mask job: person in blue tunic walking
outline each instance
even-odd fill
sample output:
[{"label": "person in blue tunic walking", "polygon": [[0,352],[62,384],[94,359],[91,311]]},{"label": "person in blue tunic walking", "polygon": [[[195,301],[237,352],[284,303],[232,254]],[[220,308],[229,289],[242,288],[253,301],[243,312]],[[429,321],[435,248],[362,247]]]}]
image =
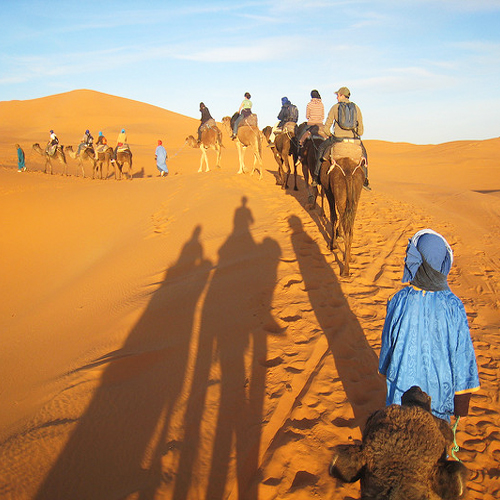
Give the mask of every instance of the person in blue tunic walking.
[{"label": "person in blue tunic walking", "polygon": [[419,230],[410,240],[406,252],[404,272],[402,281],[410,283],[388,300],[379,363],[379,372],[386,377],[387,389],[387,404],[400,404],[403,393],[414,385],[418,386],[431,397],[431,410],[435,416],[450,421],[451,416],[467,416],[471,393],[479,389],[479,379],[475,355],[464,306],[460,299],[450,291],[447,279],[453,260],[453,251],[443,236],[430,229]]},{"label": "person in blue tunic walking", "polygon": [[25,160],[25,154],[23,150],[19,144],[16,144],[18,161],[18,172],[26,171]]},{"label": "person in blue tunic walking", "polygon": [[166,163],[167,158],[167,154],[166,150],[163,146],[161,140],[158,140],[158,145],[155,151],[155,155],[156,163],[158,169],[161,177],[168,175],[168,169]]}]

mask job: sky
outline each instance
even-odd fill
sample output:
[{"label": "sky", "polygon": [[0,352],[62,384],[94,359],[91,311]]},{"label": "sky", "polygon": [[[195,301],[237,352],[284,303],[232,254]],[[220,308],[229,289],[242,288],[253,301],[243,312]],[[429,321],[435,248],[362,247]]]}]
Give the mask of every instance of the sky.
[{"label": "sky", "polygon": [[237,111],[245,92],[250,92],[260,128],[274,124],[284,96],[299,107],[299,123],[305,120],[305,109],[313,89],[320,91],[326,113],[336,101],[335,91],[345,85],[351,90],[351,98],[362,111],[365,132],[363,138],[419,144],[435,144],[459,140],[482,140],[500,136],[500,0],[255,0],[182,0],[114,1],[2,0],[0,15],[0,101],[33,99],[78,89],[88,89],[143,102],[198,119],[200,101],[206,103],[216,121]]}]

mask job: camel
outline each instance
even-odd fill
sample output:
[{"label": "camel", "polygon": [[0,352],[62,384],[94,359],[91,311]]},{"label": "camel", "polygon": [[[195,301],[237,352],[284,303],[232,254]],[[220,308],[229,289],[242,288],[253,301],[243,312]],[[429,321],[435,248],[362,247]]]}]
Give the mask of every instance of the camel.
[{"label": "camel", "polygon": [[[255,126],[243,125],[238,128],[236,143],[238,151],[239,161],[239,169],[237,173],[241,174],[246,172],[244,161],[244,153],[247,147],[251,147],[254,155],[254,162],[251,174],[252,176],[257,169],[257,163],[260,165],[259,180],[262,179],[262,139],[260,130]],[[231,119],[228,115],[222,119],[223,124],[230,135],[232,135],[232,128],[231,124],[238,114],[237,112]]]},{"label": "camel", "polygon": [[110,160],[114,163],[115,161],[119,171],[119,178],[116,177],[116,169],[115,172],[115,178],[120,179],[122,178],[124,164],[128,164],[128,177],[131,181],[133,177],[132,170],[132,153],[130,149],[127,149],[120,151],[117,146],[116,156],[114,160]]},{"label": "camel", "polygon": [[222,143],[222,134],[220,130],[217,126],[211,126],[202,130],[200,143],[191,135],[186,138],[186,143],[191,147],[196,148],[200,148],[201,152],[200,166],[197,172],[203,172],[203,164],[206,164],[206,172],[210,171],[207,152],[208,149],[215,149],[217,156],[216,164],[217,168],[221,168],[220,164]]},{"label": "camel", "polygon": [[372,499],[415,500],[420,499],[460,500],[467,495],[466,484],[470,474],[466,467],[460,462],[446,459],[447,451],[453,442],[453,432],[448,422],[433,416],[430,410],[430,397],[417,386],[413,386],[403,394],[401,405],[393,404],[372,414],[367,421],[363,434],[361,444],[352,444],[336,445],[329,471],[332,476],[343,482],[355,482],[361,479],[361,499]]},{"label": "camel", "polygon": [[[292,155],[292,158],[294,170],[294,190],[297,191],[297,166],[298,154],[295,139],[295,135],[294,131],[285,130],[283,132],[276,134],[274,144],[271,148],[278,165],[277,185],[281,185],[282,189],[288,189],[288,181],[291,171],[289,160],[289,156]],[[271,144],[270,137],[273,128],[267,125],[262,132],[269,144]]]},{"label": "camel", "polygon": [[350,262],[354,223],[358,203],[365,178],[364,168],[365,157],[357,161],[347,157],[336,159],[330,157],[322,162],[320,178],[330,209],[330,217],[332,234],[329,246],[330,250],[337,248],[337,237],[339,233],[339,228],[343,230],[344,240],[344,267],[341,273],[342,276],[348,276],[350,271],[349,266]]},{"label": "camel", "polygon": [[106,175],[104,179],[107,179],[109,175],[110,162],[112,163],[114,171],[115,179],[117,178],[116,167],[116,162],[112,162],[111,161],[114,153],[112,148],[106,146],[106,149],[102,149],[104,146],[97,146],[97,154],[96,167],[97,175],[103,180],[103,175],[104,166],[106,166]]},{"label": "camel", "polygon": [[[85,176],[84,163],[90,163],[92,167],[92,178],[95,179],[96,163],[94,149],[91,147],[87,147],[83,148],[78,156],[76,151],[74,151],[72,146],[67,146],[66,149],[68,152],[70,157],[77,160],[82,173],[83,179]],[[77,167],[76,175],[78,176],[78,169]]]},{"label": "camel", "polygon": [[45,157],[45,168],[44,172],[48,174],[48,169],[50,169],[50,174],[53,175],[52,159],[57,159],[60,163],[64,165],[64,174],[68,176],[68,168],[66,158],[64,151],[64,146],[58,145],[53,155],[51,155],[45,150],[40,147],[39,142],[32,145],[33,150],[39,154]]}]

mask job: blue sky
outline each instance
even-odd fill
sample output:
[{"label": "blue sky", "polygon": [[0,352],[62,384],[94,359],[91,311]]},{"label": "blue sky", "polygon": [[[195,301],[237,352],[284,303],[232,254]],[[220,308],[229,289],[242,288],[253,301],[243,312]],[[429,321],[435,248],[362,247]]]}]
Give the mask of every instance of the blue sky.
[{"label": "blue sky", "polygon": [[236,111],[246,91],[252,93],[253,109],[258,116],[260,128],[275,123],[282,97],[286,96],[300,108],[299,122],[305,119],[305,108],[313,88],[319,90],[327,111],[336,101],[334,93],[340,86],[349,86],[352,100],[362,109],[365,127],[365,138],[426,144],[469,139],[486,139],[500,136],[500,0],[360,0],[188,1],[148,0],[146,8],[136,0],[39,1],[3,0],[0,16],[0,101],[30,99],[85,88],[145,102],[199,119],[199,102],[204,101],[217,120]]}]

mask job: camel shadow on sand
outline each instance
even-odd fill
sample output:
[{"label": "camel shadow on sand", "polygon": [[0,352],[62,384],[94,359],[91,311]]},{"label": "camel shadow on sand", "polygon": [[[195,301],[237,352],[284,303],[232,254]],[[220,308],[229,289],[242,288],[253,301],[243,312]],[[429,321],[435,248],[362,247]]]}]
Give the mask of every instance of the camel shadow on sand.
[{"label": "camel shadow on sand", "polygon": [[352,427],[359,426],[363,428],[368,417],[372,412],[384,406],[385,402],[385,384],[378,372],[378,357],[368,342],[357,318],[350,308],[335,272],[326,260],[318,245],[306,232],[299,217],[291,216],[288,221],[292,232],[291,238],[293,247],[297,257],[300,271],[312,307],[320,328],[328,341],[329,350],[332,355],[348,401],[354,411],[354,421],[348,424]]}]

